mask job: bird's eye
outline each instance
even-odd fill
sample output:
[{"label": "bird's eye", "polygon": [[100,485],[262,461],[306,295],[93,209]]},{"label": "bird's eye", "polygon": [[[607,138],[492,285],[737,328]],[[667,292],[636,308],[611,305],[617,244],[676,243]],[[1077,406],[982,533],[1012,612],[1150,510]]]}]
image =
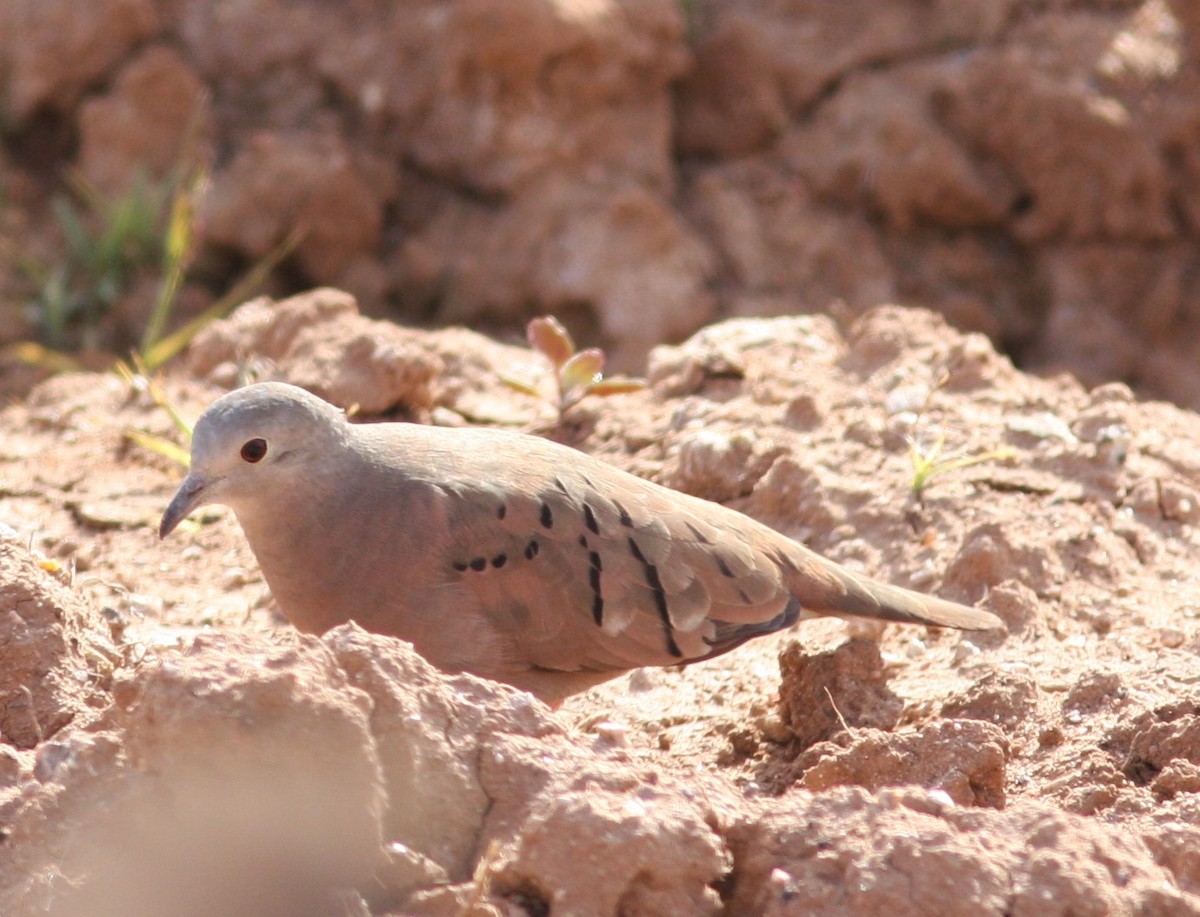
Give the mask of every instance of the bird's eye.
[{"label": "bird's eye", "polygon": [[247,441],[241,448],[240,453],[242,459],[249,463],[256,463],[262,460],[266,456],[268,449],[268,445],[265,439],[259,438],[255,438]]}]

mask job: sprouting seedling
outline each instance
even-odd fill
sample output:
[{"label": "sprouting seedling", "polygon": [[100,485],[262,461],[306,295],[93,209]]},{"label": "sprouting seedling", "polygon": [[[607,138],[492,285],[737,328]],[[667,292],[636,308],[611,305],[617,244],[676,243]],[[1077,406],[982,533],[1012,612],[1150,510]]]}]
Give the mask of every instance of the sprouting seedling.
[{"label": "sprouting seedling", "polygon": [[[560,416],[587,395],[603,396],[637,391],[646,388],[645,380],[622,376],[604,377],[605,354],[599,348],[577,349],[570,335],[560,322],[552,316],[543,316],[530,321],[527,327],[527,338],[532,349],[544,355],[551,364],[557,396],[556,406]],[[534,397],[544,397],[538,385],[502,375],[503,382]]]},{"label": "sprouting seedling", "polygon": [[943,456],[942,451],[945,441],[945,433],[939,433],[932,446],[926,449],[919,445],[916,439],[910,436],[907,440],[913,469],[913,476],[911,487],[913,495],[920,501],[926,488],[934,478],[947,472],[989,461],[997,461],[1011,458],[1016,454],[1012,449],[1001,448],[978,454],[968,455],[960,453]]}]

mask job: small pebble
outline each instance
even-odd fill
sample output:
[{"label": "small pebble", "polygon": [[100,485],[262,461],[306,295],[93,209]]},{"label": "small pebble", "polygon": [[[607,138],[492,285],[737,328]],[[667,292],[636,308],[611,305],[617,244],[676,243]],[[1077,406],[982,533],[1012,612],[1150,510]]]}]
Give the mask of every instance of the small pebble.
[{"label": "small pebble", "polygon": [[634,670],[628,678],[628,686],[631,692],[642,692],[652,690],[661,684],[661,678],[656,670],[648,668],[640,668]]},{"label": "small pebble", "polygon": [[1037,414],[1012,417],[1006,421],[1006,428],[1011,431],[1032,436],[1038,439],[1057,439],[1069,444],[1075,444],[1079,441],[1066,422],[1057,416],[1049,412],[1042,412]]},{"label": "small pebble", "polygon": [[599,738],[615,746],[624,747],[628,742],[629,727],[626,723],[612,720],[604,720],[594,724],[591,729]]},{"label": "small pebble", "polygon": [[534,700],[533,695],[527,692],[521,692],[509,696],[510,707],[515,711],[522,713],[532,709]]},{"label": "small pebble", "polygon": [[929,799],[934,802],[940,807],[944,809],[949,809],[956,808],[957,804],[945,789],[939,787],[935,787],[929,790]]},{"label": "small pebble", "polygon": [[1163,646],[1170,648],[1177,648],[1185,642],[1186,636],[1181,630],[1174,628],[1162,628],[1159,632],[1159,639]]},{"label": "small pebble", "polygon": [[1128,456],[1128,452],[1132,442],[1132,434],[1123,424],[1111,424],[1098,431],[1096,439],[1096,453],[1099,458],[1112,467],[1118,467],[1124,464]]},{"label": "small pebble", "polygon": [[923,590],[938,579],[939,574],[934,564],[930,561],[926,561],[909,576],[911,589]]},{"label": "small pebble", "polygon": [[631,798],[625,801],[624,810],[625,814],[637,818],[644,818],[649,812],[648,807],[640,800],[635,798]]},{"label": "small pebble", "polygon": [[462,427],[466,425],[466,420],[461,414],[446,407],[440,405],[434,407],[431,412],[430,420],[433,425],[444,427]]},{"label": "small pebble", "polygon": [[146,595],[132,592],[124,596],[124,609],[127,613],[142,617],[157,617],[162,615],[165,606],[164,600],[159,596]]},{"label": "small pebble", "polygon": [[244,567],[236,566],[227,568],[223,572],[221,578],[221,584],[224,589],[229,590],[238,588],[247,584],[248,580],[247,572]]},{"label": "small pebble", "polygon": [[787,900],[794,896],[796,892],[794,881],[792,876],[783,869],[777,867],[772,869],[768,880],[770,885],[782,900]]},{"label": "small pebble", "polygon": [[791,728],[774,714],[762,715],[756,720],[756,724],[763,737],[774,744],[786,744],[794,738],[794,734]]},{"label": "small pebble", "polygon": [[954,647],[953,654],[953,659],[955,663],[960,663],[979,654],[980,648],[968,640],[963,639]]},{"label": "small pebble", "polygon": [[918,413],[924,409],[930,396],[930,390],[926,385],[917,384],[898,386],[888,393],[886,400],[886,410],[889,415],[898,415],[905,412]]}]

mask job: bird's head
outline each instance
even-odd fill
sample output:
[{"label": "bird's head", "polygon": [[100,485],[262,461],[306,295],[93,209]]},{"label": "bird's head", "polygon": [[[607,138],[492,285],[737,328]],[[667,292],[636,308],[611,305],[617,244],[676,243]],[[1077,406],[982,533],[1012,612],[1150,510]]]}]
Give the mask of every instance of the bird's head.
[{"label": "bird's head", "polygon": [[186,516],[199,507],[211,504],[225,504],[239,513],[280,500],[300,498],[300,491],[319,459],[344,446],[351,428],[341,410],[300,388],[275,381],[247,386],[216,399],[198,420],[193,433],[190,469],[162,517],[159,534],[166,538]]}]

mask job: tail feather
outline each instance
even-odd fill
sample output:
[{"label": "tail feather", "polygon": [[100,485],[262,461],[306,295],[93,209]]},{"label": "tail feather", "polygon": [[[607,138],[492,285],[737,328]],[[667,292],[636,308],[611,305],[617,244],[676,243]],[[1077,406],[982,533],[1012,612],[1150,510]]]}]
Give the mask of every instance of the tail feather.
[{"label": "tail feather", "polygon": [[[965,630],[985,630],[1003,628],[1005,623],[994,614],[947,600],[875,581],[852,573],[821,558],[817,559],[823,575],[798,581],[805,587],[797,591],[797,596],[806,612],[813,614],[872,618],[894,622],[955,628]],[[814,581],[822,584],[815,592],[810,588]]]},{"label": "tail feather", "polygon": [[788,602],[783,611],[770,620],[753,623],[736,623],[717,620],[712,621],[715,627],[713,636],[704,638],[711,648],[710,652],[701,658],[706,659],[720,655],[755,637],[787,629],[796,623],[802,616],[802,608],[799,601],[794,598]]}]

